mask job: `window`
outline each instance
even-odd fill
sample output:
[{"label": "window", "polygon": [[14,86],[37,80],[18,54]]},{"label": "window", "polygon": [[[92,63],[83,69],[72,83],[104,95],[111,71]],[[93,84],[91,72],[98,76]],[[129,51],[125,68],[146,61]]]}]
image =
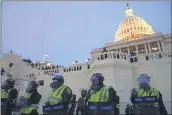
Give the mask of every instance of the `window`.
[{"label": "window", "polygon": [[129,29],[127,29],[127,32],[129,32]]},{"label": "window", "polygon": [[126,30],[124,30],[124,33],[126,33]]}]

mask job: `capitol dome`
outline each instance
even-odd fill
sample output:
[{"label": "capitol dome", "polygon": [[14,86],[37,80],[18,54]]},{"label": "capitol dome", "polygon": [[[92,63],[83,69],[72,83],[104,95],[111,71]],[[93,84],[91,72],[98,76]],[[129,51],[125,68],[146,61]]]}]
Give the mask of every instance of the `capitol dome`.
[{"label": "capitol dome", "polygon": [[115,34],[115,41],[127,40],[134,39],[142,37],[146,35],[149,35],[155,33],[152,31],[152,27],[144,21],[145,20],[139,17],[134,15],[132,10],[129,6],[129,4],[127,4],[127,8],[125,12],[126,13],[126,17],[123,21],[119,26],[118,29]]}]

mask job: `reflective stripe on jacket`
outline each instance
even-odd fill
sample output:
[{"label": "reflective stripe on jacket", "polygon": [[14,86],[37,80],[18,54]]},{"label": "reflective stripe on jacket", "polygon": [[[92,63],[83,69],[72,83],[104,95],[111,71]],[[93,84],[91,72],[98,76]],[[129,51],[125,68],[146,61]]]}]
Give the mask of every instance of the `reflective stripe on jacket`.
[{"label": "reflective stripe on jacket", "polygon": [[103,86],[105,87],[101,88],[101,90],[94,93],[95,92],[92,93],[90,99],[89,97],[88,102],[107,102],[109,99],[109,88],[112,88],[108,86]]},{"label": "reflective stripe on jacket", "polygon": [[[40,99],[38,104],[32,104],[22,108],[20,110],[21,113],[28,114],[32,112],[32,110],[36,110],[39,109],[39,104],[41,99]],[[24,98],[26,101],[31,97],[32,93],[25,93]]]},{"label": "reflective stripe on jacket", "polygon": [[[142,97],[151,96],[156,96],[158,100],[159,96],[159,92],[156,88],[152,88],[148,91],[146,91],[143,89],[137,88],[136,90],[138,93],[138,97]],[[154,105],[158,107],[158,103],[154,103]]]},{"label": "reflective stripe on jacket", "polygon": [[8,98],[8,92],[11,90],[6,91],[8,90],[1,89],[1,96],[0,97],[3,99]]},{"label": "reflective stripe on jacket", "polygon": [[61,86],[54,91],[51,91],[48,98],[47,98],[46,102],[49,102],[51,106],[52,105],[59,104],[62,100],[62,95],[64,91],[67,87],[68,86],[63,85]]}]

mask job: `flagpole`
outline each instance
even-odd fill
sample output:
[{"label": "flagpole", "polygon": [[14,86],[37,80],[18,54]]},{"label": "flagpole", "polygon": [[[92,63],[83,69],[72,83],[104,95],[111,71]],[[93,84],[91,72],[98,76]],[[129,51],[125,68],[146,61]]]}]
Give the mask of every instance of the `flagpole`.
[{"label": "flagpole", "polygon": [[43,63],[45,60],[45,53],[43,57]]},{"label": "flagpole", "polygon": [[44,53],[43,62],[45,62],[45,58],[49,55],[45,54]]}]

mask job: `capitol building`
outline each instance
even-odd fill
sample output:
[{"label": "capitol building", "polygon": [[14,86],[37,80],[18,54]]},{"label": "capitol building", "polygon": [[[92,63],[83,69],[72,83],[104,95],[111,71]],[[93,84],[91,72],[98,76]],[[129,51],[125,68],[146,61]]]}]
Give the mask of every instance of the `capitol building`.
[{"label": "capitol building", "polygon": [[90,51],[91,57],[84,63],[78,63],[77,61],[68,67],[53,64],[53,63],[45,61],[43,62],[31,62],[30,60],[24,59],[19,55],[12,51],[4,55],[0,63],[3,73],[1,70],[2,81],[9,77],[15,78],[16,82],[16,86],[19,90],[21,95],[23,94],[26,84],[30,80],[44,80],[44,86],[39,86],[39,91],[42,95],[44,100],[47,97],[51,89],[49,86],[52,81],[53,73],[58,73],[63,75],[65,80],[65,84],[69,86],[72,90],[74,95],[75,93],[79,99],[80,93],[80,89],[84,88],[88,89],[90,85],[90,76],[96,72],[100,72],[104,75],[105,79],[104,83],[113,86],[117,93],[120,97],[120,110],[121,114],[125,114],[125,105],[130,103],[130,96],[132,88],[137,87],[137,83],[136,78],[141,74],[148,74],[151,78],[151,85],[159,90],[162,94],[164,103],[169,114],[172,114],[171,109],[171,70],[171,46],[172,34],[165,34],[165,35],[160,32],[154,32],[152,27],[145,20],[138,16],[134,15],[134,12],[128,4],[125,12],[126,16],[122,22],[120,23],[118,28],[111,43],[107,43],[101,48],[97,48]]}]

